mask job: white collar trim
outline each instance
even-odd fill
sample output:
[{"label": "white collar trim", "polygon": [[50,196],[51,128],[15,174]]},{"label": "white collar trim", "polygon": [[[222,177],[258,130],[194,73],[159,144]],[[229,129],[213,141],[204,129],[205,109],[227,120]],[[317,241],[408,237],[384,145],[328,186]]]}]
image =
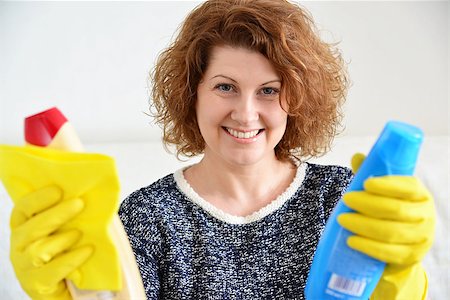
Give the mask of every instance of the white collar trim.
[{"label": "white collar trim", "polygon": [[287,189],[274,200],[263,208],[246,216],[238,216],[227,213],[211,204],[196,193],[184,177],[183,171],[189,167],[185,167],[178,170],[174,173],[174,179],[179,188],[191,201],[199,206],[212,216],[224,222],[232,224],[248,224],[260,220],[280,208],[286,201],[292,197],[301,185],[305,177],[306,169],[306,164],[302,163],[297,168],[296,176],[295,177]]}]

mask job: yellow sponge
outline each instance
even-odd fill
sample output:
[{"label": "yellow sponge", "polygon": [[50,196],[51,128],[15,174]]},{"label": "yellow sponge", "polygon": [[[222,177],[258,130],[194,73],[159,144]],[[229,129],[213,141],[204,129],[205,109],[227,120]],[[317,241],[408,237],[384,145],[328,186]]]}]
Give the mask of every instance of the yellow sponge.
[{"label": "yellow sponge", "polygon": [[83,233],[82,237],[75,247],[83,245],[94,245],[94,252],[92,257],[68,278],[80,289],[105,290],[121,290],[122,281],[118,254],[109,230],[112,219],[118,209],[119,183],[114,160],[110,157],[98,154],[68,152],[33,146],[18,146],[0,145],[0,177],[13,202],[31,192],[46,186],[55,185],[59,186],[64,192],[63,201],[74,198],[81,198],[85,203],[85,208],[77,217],[63,226],[60,231],[76,228]]}]

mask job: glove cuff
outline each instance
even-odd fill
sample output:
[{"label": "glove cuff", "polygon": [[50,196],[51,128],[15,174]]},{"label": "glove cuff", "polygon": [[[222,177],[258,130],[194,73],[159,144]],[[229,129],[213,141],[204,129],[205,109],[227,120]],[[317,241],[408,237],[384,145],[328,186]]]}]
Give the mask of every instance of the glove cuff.
[{"label": "glove cuff", "polygon": [[370,298],[372,300],[383,300],[387,299],[398,300],[402,299],[421,300],[426,300],[428,289],[428,279],[425,271],[420,263],[409,265],[410,266],[387,265],[382,277]]}]

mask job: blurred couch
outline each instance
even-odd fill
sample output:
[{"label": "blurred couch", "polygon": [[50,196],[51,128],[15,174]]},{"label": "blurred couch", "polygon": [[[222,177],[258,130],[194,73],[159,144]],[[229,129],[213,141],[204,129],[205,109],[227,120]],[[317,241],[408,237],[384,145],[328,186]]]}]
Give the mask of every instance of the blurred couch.
[{"label": "blurred couch", "polygon": [[[430,252],[426,257],[424,263],[429,275],[429,298],[434,300],[445,299],[450,299],[450,250],[449,232],[450,224],[449,200],[450,172],[449,153],[450,136],[426,138],[422,150],[416,173],[432,192],[435,198],[437,215],[437,226],[435,243]],[[92,144],[86,145],[87,151],[107,154],[115,157],[121,183],[121,199],[140,187],[145,186],[183,166],[195,163],[199,158],[181,162],[176,159],[174,155],[167,153],[159,140],[139,143],[114,143]],[[15,278],[13,270],[9,260],[9,217],[12,207],[11,201],[2,186],[0,186],[0,299],[18,300],[29,299],[21,289],[19,284]],[[351,137],[343,136],[336,139],[332,150],[327,155],[310,161],[315,163],[328,164],[349,165],[350,158],[355,151],[367,153],[375,139],[374,137]]]}]

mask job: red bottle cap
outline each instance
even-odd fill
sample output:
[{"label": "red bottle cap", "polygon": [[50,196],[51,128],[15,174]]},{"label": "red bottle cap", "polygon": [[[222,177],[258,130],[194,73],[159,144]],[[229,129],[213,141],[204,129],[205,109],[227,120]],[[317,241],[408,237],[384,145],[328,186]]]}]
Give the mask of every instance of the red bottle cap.
[{"label": "red bottle cap", "polygon": [[67,121],[66,117],[55,107],[49,109],[39,113],[30,116],[25,118],[24,133],[26,142],[33,145],[40,146],[47,146],[52,140],[64,123],[68,122]]}]

